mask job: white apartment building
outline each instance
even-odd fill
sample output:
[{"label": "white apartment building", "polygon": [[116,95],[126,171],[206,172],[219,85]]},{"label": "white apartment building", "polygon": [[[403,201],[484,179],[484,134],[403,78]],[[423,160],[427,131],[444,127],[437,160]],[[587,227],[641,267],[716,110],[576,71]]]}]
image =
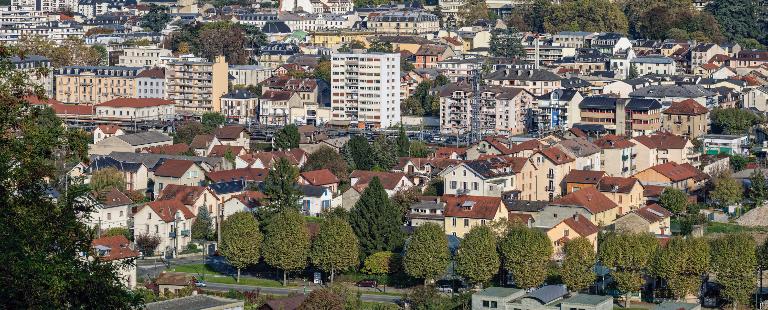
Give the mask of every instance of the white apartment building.
[{"label": "white apartment building", "polygon": [[165,121],[175,119],[174,103],[173,101],[156,98],[118,98],[95,105],[96,111],[96,115],[101,118],[109,118],[129,121],[136,120],[161,120]]},{"label": "white apartment building", "polygon": [[30,8],[34,8],[34,10],[44,12],[57,12],[62,11],[67,9],[76,10],[78,6],[78,0],[11,0],[11,7]]},{"label": "white apartment building", "polygon": [[639,76],[650,74],[669,75],[673,75],[677,73],[675,61],[672,58],[659,56],[648,56],[646,57],[636,57],[630,61],[631,65],[635,67]]},{"label": "white apartment building", "polygon": [[357,122],[359,127],[385,128],[394,126],[400,122],[400,54],[368,53],[366,54],[339,54],[333,55],[331,63],[331,102],[332,112],[331,119],[337,121],[344,121]]},{"label": "white apartment building", "polygon": [[160,65],[161,57],[172,57],[172,51],[163,48],[147,46],[149,47],[124,48],[123,55],[119,56],[119,66],[138,67],[152,67]]},{"label": "white apartment building", "polygon": [[243,85],[245,86],[254,85],[254,86],[267,79],[272,76],[272,69],[267,67],[256,65],[229,65],[229,73],[234,79],[231,81],[233,85]]},{"label": "white apartment building", "polygon": [[165,87],[166,87],[165,72],[163,68],[156,67],[154,68],[148,69],[141,72],[135,78],[136,84],[136,98],[165,98],[166,94]]},{"label": "white apartment building", "polygon": [[227,119],[240,124],[246,124],[250,121],[254,121],[258,119],[259,105],[259,98],[257,94],[254,94],[246,90],[235,90],[221,97],[222,105],[222,113]]}]

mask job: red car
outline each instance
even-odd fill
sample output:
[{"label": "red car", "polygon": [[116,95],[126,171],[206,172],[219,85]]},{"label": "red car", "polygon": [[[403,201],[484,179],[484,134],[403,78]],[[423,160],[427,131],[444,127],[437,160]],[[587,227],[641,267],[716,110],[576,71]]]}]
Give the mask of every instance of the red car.
[{"label": "red car", "polygon": [[359,287],[367,287],[374,288],[378,286],[378,284],[376,280],[370,279],[368,279],[364,280],[358,281],[356,285]]}]

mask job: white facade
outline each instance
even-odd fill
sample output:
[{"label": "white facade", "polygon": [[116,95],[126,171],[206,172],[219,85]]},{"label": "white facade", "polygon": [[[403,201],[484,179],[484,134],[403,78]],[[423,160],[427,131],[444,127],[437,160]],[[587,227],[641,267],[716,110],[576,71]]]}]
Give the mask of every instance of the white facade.
[{"label": "white facade", "polygon": [[96,115],[99,117],[127,120],[171,120],[175,118],[175,110],[173,102],[169,101],[163,104],[149,105],[113,104],[105,105],[103,104],[95,106],[96,110]]},{"label": "white facade", "polygon": [[135,78],[136,84],[136,91],[135,98],[159,98],[164,99],[166,96],[165,87],[166,89],[165,78],[139,77]]},{"label": "white facade", "polygon": [[331,92],[332,120],[365,122],[367,127],[378,127],[385,128],[394,126],[400,122],[400,54],[370,53],[368,54],[339,54],[333,55],[331,63]]},{"label": "white facade", "polygon": [[170,50],[157,47],[140,47],[136,48],[127,48],[123,50],[124,54],[119,57],[119,66],[138,67],[153,67],[159,65],[161,62],[161,57],[171,57],[172,53]]},{"label": "white facade", "polygon": [[252,85],[256,85],[272,76],[272,70],[271,68],[255,65],[229,65],[229,74],[235,79],[231,81],[232,85],[243,85],[247,86]]},{"label": "white facade", "polygon": [[[191,236],[190,232],[194,218],[185,218],[184,213],[179,210],[172,216],[181,220],[167,222],[149,206],[146,205],[139,208],[137,212],[134,216],[134,237],[146,234],[152,236],[159,236],[160,243],[156,251],[162,253],[170,253],[175,249],[177,253],[184,249],[191,240]],[[176,225],[178,225],[178,234],[176,234]],[[167,212],[169,208],[162,208]]]},{"label": "white facade", "polygon": [[635,66],[635,70],[637,70],[638,75],[641,76],[648,74],[673,75],[677,73],[676,65],[674,60],[670,58],[666,57],[638,57],[631,60],[631,65]]}]

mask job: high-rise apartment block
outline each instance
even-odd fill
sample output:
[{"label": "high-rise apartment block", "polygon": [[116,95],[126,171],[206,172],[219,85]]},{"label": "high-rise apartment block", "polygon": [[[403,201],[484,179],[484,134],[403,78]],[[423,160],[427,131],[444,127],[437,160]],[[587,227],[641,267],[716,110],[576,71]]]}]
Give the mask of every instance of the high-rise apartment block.
[{"label": "high-rise apartment block", "polygon": [[331,67],[331,94],[332,120],[356,122],[358,127],[377,128],[385,128],[394,126],[400,123],[400,55],[383,53],[352,53],[348,54],[336,54],[332,56]]},{"label": "high-rise apartment block", "polygon": [[221,97],[228,92],[228,65],[224,56],[217,56],[213,62],[173,61],[168,63],[165,71],[166,77],[166,88],[167,98],[176,102],[176,110],[198,114],[212,111],[221,112]]}]

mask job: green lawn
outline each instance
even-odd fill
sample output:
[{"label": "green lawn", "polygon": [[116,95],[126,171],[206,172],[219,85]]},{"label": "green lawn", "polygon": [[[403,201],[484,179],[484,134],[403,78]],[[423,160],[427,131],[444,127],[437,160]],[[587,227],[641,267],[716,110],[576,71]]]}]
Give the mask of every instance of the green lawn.
[{"label": "green lawn", "polygon": [[211,266],[204,264],[190,264],[188,265],[178,265],[173,267],[171,271],[180,272],[190,273],[213,274],[220,274],[211,268]]},{"label": "green lawn", "polygon": [[765,228],[751,227],[743,226],[733,223],[725,223],[711,222],[707,224],[705,232],[708,234],[715,233],[723,233],[727,234],[734,233],[746,232],[757,231],[765,231]]},{"label": "green lawn", "polygon": [[197,276],[201,274],[204,281],[208,282],[226,284],[235,284],[259,286],[270,287],[278,287],[283,286],[281,282],[275,280],[249,277],[241,277],[240,283],[237,283],[234,277],[220,273],[212,269],[211,266],[202,264],[192,264],[188,265],[181,265],[175,266],[170,271],[189,273]]}]

